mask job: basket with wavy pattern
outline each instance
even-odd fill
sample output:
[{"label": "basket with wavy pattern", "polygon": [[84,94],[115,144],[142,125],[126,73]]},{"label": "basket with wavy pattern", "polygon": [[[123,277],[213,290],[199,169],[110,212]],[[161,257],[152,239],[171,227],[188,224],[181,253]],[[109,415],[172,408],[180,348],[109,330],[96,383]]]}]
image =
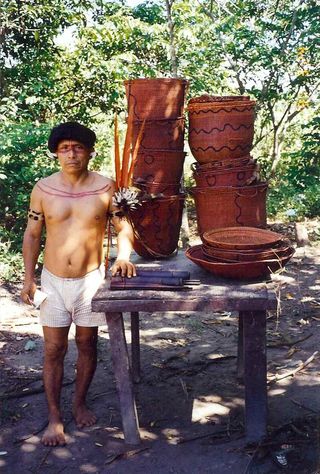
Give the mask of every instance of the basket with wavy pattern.
[{"label": "basket with wavy pattern", "polygon": [[254,133],[255,105],[255,101],[249,100],[237,100],[233,101],[221,101],[193,103],[189,103],[188,107],[189,117],[189,143],[192,154],[199,163],[207,163],[211,161],[237,158],[249,153],[252,147]]},{"label": "basket with wavy pattern", "polygon": [[201,188],[195,187],[190,190],[195,202],[198,230],[201,239],[204,232],[214,229],[237,226],[248,226],[264,228],[266,225],[266,205],[267,183],[263,182],[255,185],[236,187],[229,186],[225,187],[215,187]]}]

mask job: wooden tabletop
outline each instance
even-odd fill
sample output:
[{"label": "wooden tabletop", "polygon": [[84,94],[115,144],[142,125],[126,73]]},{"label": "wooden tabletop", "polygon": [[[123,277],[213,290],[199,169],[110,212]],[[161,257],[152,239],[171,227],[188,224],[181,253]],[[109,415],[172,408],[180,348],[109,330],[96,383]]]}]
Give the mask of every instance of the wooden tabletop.
[{"label": "wooden tabletop", "polygon": [[191,311],[198,311],[207,312],[224,310],[251,311],[259,311],[277,308],[277,299],[273,284],[265,281],[255,282],[242,282],[218,278],[200,268],[185,257],[183,252],[179,252],[176,256],[166,260],[147,261],[135,255],[132,260],[138,268],[152,270],[181,270],[190,272],[192,280],[197,279],[201,281],[200,286],[194,286],[192,290],[175,291],[141,290],[109,291],[110,282],[109,277],[104,281],[93,298],[92,303],[92,309],[96,312],[126,312]]}]

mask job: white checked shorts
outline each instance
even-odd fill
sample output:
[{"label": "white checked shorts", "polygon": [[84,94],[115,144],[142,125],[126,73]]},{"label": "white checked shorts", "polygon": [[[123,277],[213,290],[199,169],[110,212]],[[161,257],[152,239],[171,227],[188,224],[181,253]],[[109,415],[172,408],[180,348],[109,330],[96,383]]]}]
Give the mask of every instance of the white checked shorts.
[{"label": "white checked shorts", "polygon": [[73,321],[77,326],[90,327],[94,327],[102,325],[106,325],[106,317],[104,313],[94,313],[91,309],[91,300],[104,278],[104,265],[80,278],[66,278],[58,277],[49,272],[46,268],[43,268],[41,276],[41,290],[49,296],[40,304],[40,323],[42,326],[55,327],[69,327]]}]

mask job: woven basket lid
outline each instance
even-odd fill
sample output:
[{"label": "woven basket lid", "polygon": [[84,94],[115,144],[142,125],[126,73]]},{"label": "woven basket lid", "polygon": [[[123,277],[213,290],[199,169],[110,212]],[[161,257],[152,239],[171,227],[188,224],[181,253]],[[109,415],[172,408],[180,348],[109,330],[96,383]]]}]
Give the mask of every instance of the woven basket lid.
[{"label": "woven basket lid", "polygon": [[279,243],[280,241],[286,238],[282,235],[268,230],[251,227],[229,227],[227,228],[213,229],[208,231],[203,234],[203,239],[207,245],[212,247],[242,250],[248,250],[258,248],[262,249],[265,248],[271,248]]},{"label": "woven basket lid", "polygon": [[201,103],[216,102],[220,102],[249,101],[251,100],[249,96],[215,96],[207,94],[203,94],[203,95],[196,97],[194,97],[189,100],[189,104]]}]

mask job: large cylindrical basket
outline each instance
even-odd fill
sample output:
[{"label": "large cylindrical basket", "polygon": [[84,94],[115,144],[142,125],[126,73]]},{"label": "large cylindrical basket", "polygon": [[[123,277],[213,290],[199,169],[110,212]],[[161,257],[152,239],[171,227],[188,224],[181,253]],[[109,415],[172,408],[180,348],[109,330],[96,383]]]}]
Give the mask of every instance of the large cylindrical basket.
[{"label": "large cylindrical basket", "polygon": [[212,229],[237,226],[248,226],[266,228],[266,207],[267,183],[263,182],[256,185],[236,187],[224,187],[192,188],[190,191],[195,201],[198,230],[201,238],[203,233]]}]

